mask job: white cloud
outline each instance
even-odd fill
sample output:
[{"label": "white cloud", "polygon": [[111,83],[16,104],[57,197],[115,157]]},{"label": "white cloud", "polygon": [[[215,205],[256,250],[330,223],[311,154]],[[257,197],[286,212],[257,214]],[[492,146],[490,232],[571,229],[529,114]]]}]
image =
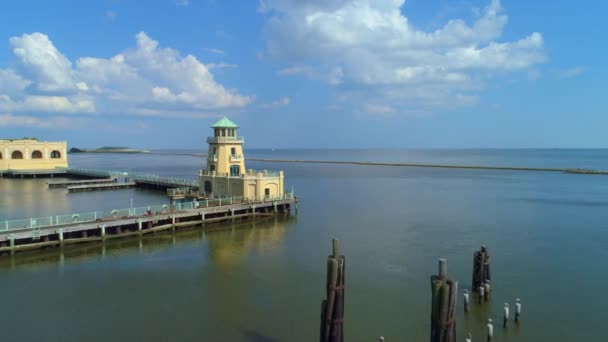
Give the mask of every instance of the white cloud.
[{"label": "white cloud", "polygon": [[212,70],[213,69],[229,69],[236,68],[239,66],[236,64],[227,63],[223,62],[218,62],[220,63],[213,63],[207,64],[208,69]]},{"label": "white cloud", "polygon": [[[534,32],[516,41],[500,41],[508,19],[499,1],[493,0],[469,23],[460,19],[449,20],[436,30],[424,31],[414,26],[406,16],[405,0],[260,0],[259,10],[267,15],[266,34],[268,55],[281,62],[294,65],[277,71],[279,75],[299,75],[312,79],[323,80],[340,91],[358,89],[361,98],[367,95],[380,96],[386,100],[392,100],[392,107],[450,108],[456,103],[472,103],[488,78],[519,70],[524,70],[544,61],[543,42],[541,33]],[[421,88],[434,93],[421,94]],[[395,91],[404,95],[398,97],[392,96]]]},{"label": "white cloud", "polygon": [[206,48],[203,50],[217,54],[224,54],[225,52],[223,50],[215,48]]},{"label": "white cloud", "polygon": [[573,78],[578,76],[586,72],[588,68],[577,66],[579,67],[574,67],[557,71],[557,76],[561,78]]},{"label": "white cloud", "polygon": [[33,128],[56,129],[77,129],[86,125],[90,120],[82,118],[65,117],[61,116],[53,117],[41,117],[22,115],[4,114],[0,114],[0,127],[22,127]]},{"label": "white cloud", "polygon": [[105,12],[105,15],[108,20],[112,21],[117,17],[117,13],[113,11],[109,10]]},{"label": "white cloud", "polygon": [[177,6],[180,6],[185,7],[190,5],[191,4],[189,0],[177,0],[176,3]]},{"label": "white cloud", "polygon": [[31,34],[25,34],[19,37],[13,37],[9,40],[13,54],[17,57],[19,63],[25,74],[24,77],[29,78],[33,81],[36,88],[41,91],[70,91],[74,89],[75,83],[73,79],[71,62],[60,52],[56,48],[46,35],[39,33],[33,33]]},{"label": "white cloud", "polygon": [[264,104],[261,105],[262,108],[271,109],[277,109],[277,108],[286,106],[290,104],[290,98],[288,97],[284,97],[282,98],[274,101],[270,103]]},{"label": "white cloud", "polygon": [[18,112],[88,114],[143,115],[140,113],[152,113],[156,116],[198,117],[193,112],[206,113],[241,108],[251,103],[255,97],[238,94],[237,90],[226,88],[215,80],[210,70],[237,66],[225,63],[206,65],[192,55],[182,56],[177,50],[160,47],[158,42],[141,32],[136,35],[136,45],[109,58],[84,57],[77,59],[74,66],[53,44],[47,36],[41,33],[26,34],[10,39],[11,48],[17,60],[15,69],[0,69],[0,111]]}]

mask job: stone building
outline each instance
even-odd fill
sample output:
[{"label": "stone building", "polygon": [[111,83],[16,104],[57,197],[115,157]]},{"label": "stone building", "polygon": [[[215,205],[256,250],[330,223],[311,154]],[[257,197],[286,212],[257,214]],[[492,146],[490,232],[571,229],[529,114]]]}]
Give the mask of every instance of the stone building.
[{"label": "stone building", "polygon": [[213,196],[242,196],[247,199],[254,200],[259,200],[279,198],[284,195],[283,171],[273,172],[266,170],[262,171],[246,170],[243,150],[244,138],[237,134],[238,126],[227,118],[223,118],[210,127],[213,129],[213,136],[207,138],[208,147],[207,165],[205,170],[200,170],[199,177],[200,182],[199,187],[200,191]]},{"label": "stone building", "polygon": [[66,142],[49,142],[39,141],[35,139],[15,139],[13,140],[0,140],[0,170],[49,170],[57,168],[68,168],[67,155],[67,146]]}]

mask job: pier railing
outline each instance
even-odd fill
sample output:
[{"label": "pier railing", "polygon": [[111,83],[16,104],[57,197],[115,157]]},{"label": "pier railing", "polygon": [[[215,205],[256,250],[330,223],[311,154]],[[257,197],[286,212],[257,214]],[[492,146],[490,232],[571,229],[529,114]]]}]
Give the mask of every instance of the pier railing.
[{"label": "pier railing", "polygon": [[165,204],[131,208],[68,214],[15,220],[0,221],[0,232],[20,229],[50,227],[78,223],[83,223],[115,219],[145,216],[149,216],[171,212],[185,210],[243,203],[268,202],[280,200],[293,200],[295,197],[292,191],[281,196],[271,197],[266,197],[262,200],[255,201],[239,196],[221,198],[221,197],[198,201],[186,202],[180,202],[173,204]]}]

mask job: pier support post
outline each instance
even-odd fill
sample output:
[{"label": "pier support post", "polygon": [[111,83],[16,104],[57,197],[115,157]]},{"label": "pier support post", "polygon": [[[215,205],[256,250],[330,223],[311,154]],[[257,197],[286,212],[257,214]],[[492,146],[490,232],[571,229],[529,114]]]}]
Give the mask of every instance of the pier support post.
[{"label": "pier support post", "polygon": [[105,225],[101,225],[100,228],[100,234],[103,241],[104,239],[105,241],[106,237]]},{"label": "pier support post", "polygon": [[456,299],[458,288],[458,282],[452,279],[447,277],[447,263],[446,259],[439,259],[439,274],[431,276],[432,303],[431,318],[431,342],[456,342],[456,326],[455,322],[456,310]]},{"label": "pier support post", "polygon": [[470,305],[470,301],[469,294],[467,289],[465,289],[464,292],[464,312],[467,313],[469,312]]},{"label": "pier support post", "polygon": [[137,219],[137,228],[140,235],[142,234],[142,224],[141,219]]},{"label": "pier support post", "polygon": [[488,319],[487,328],[487,342],[491,342],[493,339],[493,328],[492,319]]},{"label": "pier support post", "polygon": [[482,287],[484,287],[484,283],[491,281],[490,272],[490,258],[487,247],[484,245],[482,245],[480,250],[474,253],[474,258],[472,280],[472,287],[473,291],[477,291]]},{"label": "pier support post", "polygon": [[506,329],[508,325],[509,315],[509,305],[508,303],[504,303],[504,307],[503,311],[504,315],[503,320],[503,328],[505,328]]},{"label": "pier support post", "polygon": [[521,314],[521,303],[519,298],[516,298],[515,309],[515,323],[519,323]]},{"label": "pier support post", "polygon": [[171,216],[172,224],[172,229],[174,232],[175,228],[176,219],[174,215]]},{"label": "pier support post", "polygon": [[63,247],[64,243],[64,238],[63,229],[59,229],[58,232],[59,239],[60,243],[60,246]]},{"label": "pier support post", "polygon": [[9,238],[10,252],[11,254],[15,254],[15,239],[13,235],[10,235]]},{"label": "pier support post", "polygon": [[203,211],[201,214],[200,212],[201,220],[202,225],[204,225],[205,221],[205,214]]}]

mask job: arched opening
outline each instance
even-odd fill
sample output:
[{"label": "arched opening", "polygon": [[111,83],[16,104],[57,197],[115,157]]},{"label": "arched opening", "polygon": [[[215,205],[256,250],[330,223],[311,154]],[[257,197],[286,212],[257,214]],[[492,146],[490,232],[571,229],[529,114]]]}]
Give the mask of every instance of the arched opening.
[{"label": "arched opening", "polygon": [[204,189],[205,193],[212,193],[212,185],[210,181],[205,181],[204,184]]},{"label": "arched opening", "polygon": [[1,152],[0,153],[0,159],[3,159],[3,156]]},{"label": "arched opening", "polygon": [[61,153],[59,151],[55,150],[51,152],[50,157],[54,159],[62,158],[61,157]]},{"label": "arched opening", "polygon": [[20,151],[13,151],[11,155],[11,159],[23,159],[23,153]]},{"label": "arched opening", "polygon": [[36,150],[32,152],[31,157],[33,159],[42,159],[43,156],[41,151]]}]

